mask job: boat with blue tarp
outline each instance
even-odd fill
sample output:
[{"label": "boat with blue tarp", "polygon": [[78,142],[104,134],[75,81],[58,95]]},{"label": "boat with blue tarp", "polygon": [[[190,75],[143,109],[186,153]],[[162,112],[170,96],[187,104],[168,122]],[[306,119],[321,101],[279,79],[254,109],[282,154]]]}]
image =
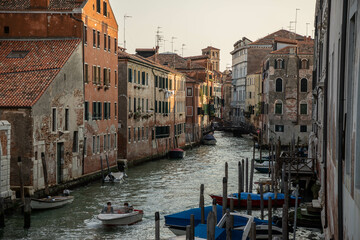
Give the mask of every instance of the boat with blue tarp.
[{"label": "boat with blue tarp", "polygon": [[[240,207],[242,207],[246,208],[247,206],[247,200],[249,194],[251,197],[252,204],[252,208],[260,208],[260,201],[261,197],[260,194],[243,192],[240,196]],[[281,193],[277,193],[277,194],[270,192],[268,192],[263,194],[264,203],[264,207],[267,207],[269,197],[273,198],[272,199],[272,206],[282,206],[284,203],[284,197],[285,195]],[[236,207],[238,207],[238,193],[232,193],[234,194],[229,194],[227,198],[227,205],[230,206],[230,199],[233,199],[234,205]],[[212,199],[216,199],[217,204],[222,205],[222,196],[220,195],[210,195]],[[291,195],[290,196],[289,202],[290,206],[295,206],[295,200],[296,200],[295,196]],[[299,197],[299,204],[301,200],[301,197]]]}]

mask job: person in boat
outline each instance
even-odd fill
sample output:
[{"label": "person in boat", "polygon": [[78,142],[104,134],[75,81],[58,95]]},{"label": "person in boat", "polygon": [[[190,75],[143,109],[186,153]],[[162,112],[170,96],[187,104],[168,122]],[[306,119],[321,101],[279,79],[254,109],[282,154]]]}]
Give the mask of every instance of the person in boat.
[{"label": "person in boat", "polygon": [[105,206],[101,213],[113,214],[114,212],[112,205],[111,207],[111,202],[109,202],[108,201],[107,206]]},{"label": "person in boat", "polygon": [[133,211],[133,207],[132,206],[128,206],[130,205],[126,202],[124,204],[124,211],[125,213],[129,213]]}]

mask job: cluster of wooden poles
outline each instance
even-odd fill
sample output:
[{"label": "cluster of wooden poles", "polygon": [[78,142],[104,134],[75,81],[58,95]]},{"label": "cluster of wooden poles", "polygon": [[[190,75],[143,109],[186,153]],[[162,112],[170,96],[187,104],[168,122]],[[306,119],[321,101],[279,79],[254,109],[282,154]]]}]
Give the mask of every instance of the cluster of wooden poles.
[{"label": "cluster of wooden poles", "polygon": [[[248,158],[238,162],[238,204],[237,209],[240,210],[241,194],[243,191],[252,193],[253,186],[255,151],[254,149],[254,157],[251,162],[250,175],[249,179],[249,162]],[[288,218],[289,208],[290,171],[290,163],[288,169],[289,171],[287,177],[286,174],[285,161],[282,165],[282,180],[281,189],[284,194],[284,201],[282,215],[282,240],[289,240]],[[231,229],[233,229],[233,217],[229,213],[234,211],[234,203],[233,198],[230,198],[230,206],[229,210],[227,205],[228,187],[228,164],[226,161],[225,166],[225,177],[223,177],[223,185],[222,214],[226,216],[226,233],[227,239],[231,239]],[[275,199],[274,206],[272,206],[272,198],[268,197],[268,239],[273,239],[272,232],[272,209],[278,207],[277,200],[277,193],[273,174],[272,174],[271,189],[275,191]],[[213,198],[213,211],[210,212],[207,217],[207,239],[211,240],[215,239],[216,213],[216,200]],[[201,184],[200,189],[200,201],[199,206],[201,209],[201,223],[205,225],[204,194],[204,184]],[[193,240],[194,238],[194,215],[191,215],[190,220],[190,225],[186,227],[186,239]],[[155,212],[155,240],[160,240],[160,217],[159,212]],[[264,209],[263,184],[259,182],[260,198],[260,210],[261,214],[260,216],[261,220],[264,220]],[[298,191],[299,187],[297,184],[294,220],[294,239],[296,239],[296,218],[298,203]],[[247,215],[252,215],[252,204],[251,195],[248,193],[247,200]],[[256,239],[256,227],[255,222],[251,222],[250,239]],[[272,164],[272,171],[270,172],[274,173],[274,164]],[[273,153],[273,146],[272,149],[269,153]]]}]

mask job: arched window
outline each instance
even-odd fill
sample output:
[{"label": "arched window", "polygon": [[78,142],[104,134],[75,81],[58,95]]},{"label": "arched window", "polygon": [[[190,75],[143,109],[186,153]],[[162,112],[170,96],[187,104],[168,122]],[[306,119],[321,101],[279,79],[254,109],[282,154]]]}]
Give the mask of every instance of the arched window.
[{"label": "arched window", "polygon": [[307,115],[308,114],[307,107],[307,103],[303,101],[303,102],[300,103],[300,114],[303,115]]},{"label": "arched window", "polygon": [[275,62],[275,69],[284,69],[284,60],[282,59],[276,59]]},{"label": "arched window", "polygon": [[275,102],[275,114],[280,114],[280,116],[283,112],[283,105],[282,101],[279,100]]},{"label": "arched window", "polygon": [[276,92],[282,92],[283,91],[282,88],[283,90],[282,83],[282,79],[278,78],[277,80],[276,78]]},{"label": "arched window", "polygon": [[301,69],[308,69],[309,68],[308,59],[302,59],[301,62]]},{"label": "arched window", "polygon": [[301,92],[307,92],[308,91],[307,82],[308,82],[307,79],[303,78],[302,80],[301,78]]}]

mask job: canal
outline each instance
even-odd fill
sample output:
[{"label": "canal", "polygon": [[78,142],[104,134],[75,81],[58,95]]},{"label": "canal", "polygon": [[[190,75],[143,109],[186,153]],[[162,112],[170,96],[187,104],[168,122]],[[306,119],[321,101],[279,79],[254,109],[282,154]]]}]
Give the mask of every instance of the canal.
[{"label": "canal", "polygon": [[[23,216],[18,212],[6,218],[6,228],[0,231],[0,238],[7,239],[121,239],[128,240],[137,239],[141,240],[154,239],[154,212],[159,211],[161,218],[161,238],[165,239],[174,236],[168,229],[164,228],[164,215],[199,206],[199,198],[200,184],[205,184],[205,204],[210,205],[212,200],[208,195],[212,193],[222,194],[222,180],[225,162],[229,163],[229,192],[237,192],[237,171],[238,161],[244,158],[252,158],[252,142],[246,139],[232,137],[231,133],[216,132],[215,136],[218,142],[216,146],[202,146],[187,151],[185,159],[179,160],[163,159],[146,163],[127,170],[128,177],[125,182],[118,184],[106,184],[102,185],[99,181],[80,188],[74,189],[71,193],[75,198],[73,203],[62,208],[46,211],[32,213],[30,230],[23,230]],[[131,226],[105,227],[95,217],[109,200],[115,205],[121,205],[125,202],[129,202],[134,208],[144,210],[144,217],[142,222]],[[255,173],[254,180],[266,176]],[[317,239],[319,234],[315,234],[313,239]],[[279,214],[277,209],[274,214]],[[305,234],[311,233],[305,230]]]}]

